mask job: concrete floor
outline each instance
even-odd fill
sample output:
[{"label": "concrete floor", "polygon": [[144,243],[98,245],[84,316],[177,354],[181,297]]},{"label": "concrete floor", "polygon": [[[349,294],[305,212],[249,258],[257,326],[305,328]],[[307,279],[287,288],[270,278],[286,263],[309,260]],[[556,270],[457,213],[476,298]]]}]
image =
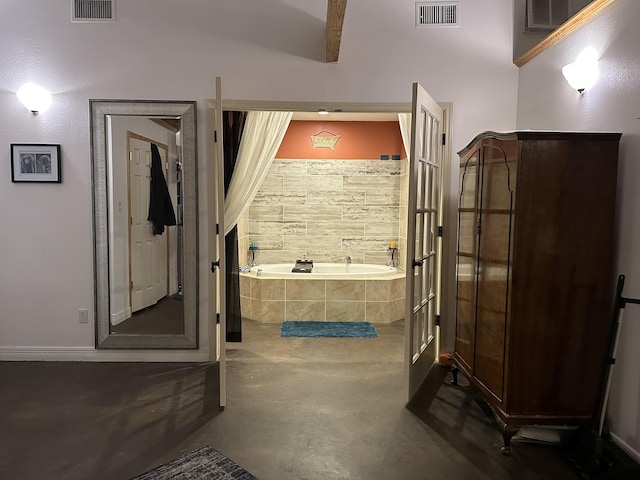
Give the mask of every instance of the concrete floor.
[{"label": "concrete floor", "polygon": [[243,325],[243,343],[228,345],[228,405],[222,412],[217,406],[217,366],[209,364],[116,364],[61,362],[0,362],[0,479],[127,479],[204,445],[211,445],[263,480],[360,479],[364,480],[569,479],[579,478],[561,458],[556,447],[527,443],[514,443],[511,456],[500,455],[501,437],[492,421],[463,380],[458,388],[443,381],[432,404],[427,401],[408,410],[403,399],[403,325],[376,326],[379,336],[375,339],[300,339],[279,337],[279,325],[265,325],[247,321]]}]

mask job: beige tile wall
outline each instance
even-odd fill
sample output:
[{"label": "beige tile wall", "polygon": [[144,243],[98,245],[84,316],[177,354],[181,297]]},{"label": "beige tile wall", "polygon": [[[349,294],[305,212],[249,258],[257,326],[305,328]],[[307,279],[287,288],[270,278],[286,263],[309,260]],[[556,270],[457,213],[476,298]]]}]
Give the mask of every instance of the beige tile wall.
[{"label": "beige tile wall", "polygon": [[403,274],[378,279],[352,280],[276,279],[244,273],[240,275],[242,317],[265,323],[277,323],[287,320],[314,321],[368,321],[374,323],[390,323],[404,318],[405,279]]},{"label": "beige tile wall", "polygon": [[276,159],[245,217],[239,222],[240,252],[240,264],[246,266],[248,241],[257,241],[260,247],[256,258],[261,263],[290,263],[305,256],[317,262],[342,262],[349,255],[354,263],[386,264],[389,260],[387,248],[390,241],[397,240],[400,247],[399,258],[404,265],[403,237],[406,221],[406,160],[334,160]]}]

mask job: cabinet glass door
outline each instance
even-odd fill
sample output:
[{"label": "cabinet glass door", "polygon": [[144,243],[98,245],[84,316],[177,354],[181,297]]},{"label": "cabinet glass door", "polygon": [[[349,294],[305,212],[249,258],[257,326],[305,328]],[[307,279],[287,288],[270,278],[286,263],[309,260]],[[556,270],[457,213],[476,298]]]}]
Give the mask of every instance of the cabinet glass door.
[{"label": "cabinet glass door", "polygon": [[514,155],[510,163],[504,149],[492,146],[484,146],[482,154],[481,196],[478,227],[479,226],[476,317],[475,352],[473,375],[499,398],[503,398],[505,351],[508,311],[508,290],[510,270],[512,222],[516,164]]},{"label": "cabinet glass door", "polygon": [[476,273],[478,240],[477,231],[478,218],[477,213],[478,207],[479,157],[479,149],[465,159],[460,166],[458,224],[457,275],[456,313],[457,317],[456,326],[456,339],[455,350],[460,358],[467,364],[468,370],[472,370],[473,364],[475,337],[476,293]]}]

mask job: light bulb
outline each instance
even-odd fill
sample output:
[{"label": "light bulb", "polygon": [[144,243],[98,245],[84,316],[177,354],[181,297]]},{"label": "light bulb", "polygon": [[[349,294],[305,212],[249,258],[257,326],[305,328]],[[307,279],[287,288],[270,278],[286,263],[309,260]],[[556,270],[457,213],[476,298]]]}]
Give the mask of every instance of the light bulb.
[{"label": "light bulb", "polygon": [[21,103],[34,114],[37,114],[41,112],[45,112],[51,106],[51,94],[45,89],[33,83],[27,83],[18,90],[16,94]]},{"label": "light bulb", "polygon": [[591,88],[597,80],[599,73],[597,57],[596,51],[590,48],[584,50],[577,58],[575,62],[564,66],[562,70],[563,75],[571,87],[581,93],[585,90]]}]

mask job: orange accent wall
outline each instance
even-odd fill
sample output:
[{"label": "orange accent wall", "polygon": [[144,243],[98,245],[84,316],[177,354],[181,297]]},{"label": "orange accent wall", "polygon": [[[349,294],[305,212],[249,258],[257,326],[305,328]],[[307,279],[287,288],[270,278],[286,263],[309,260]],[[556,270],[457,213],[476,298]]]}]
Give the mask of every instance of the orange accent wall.
[{"label": "orange accent wall", "polygon": [[[353,121],[291,121],[275,158],[288,159],[380,159],[380,155],[388,155],[388,159],[392,160],[392,155],[400,155],[400,159],[406,157],[398,122],[392,121],[375,122]],[[340,136],[333,151],[329,148],[313,148],[310,137],[324,131]]]}]

